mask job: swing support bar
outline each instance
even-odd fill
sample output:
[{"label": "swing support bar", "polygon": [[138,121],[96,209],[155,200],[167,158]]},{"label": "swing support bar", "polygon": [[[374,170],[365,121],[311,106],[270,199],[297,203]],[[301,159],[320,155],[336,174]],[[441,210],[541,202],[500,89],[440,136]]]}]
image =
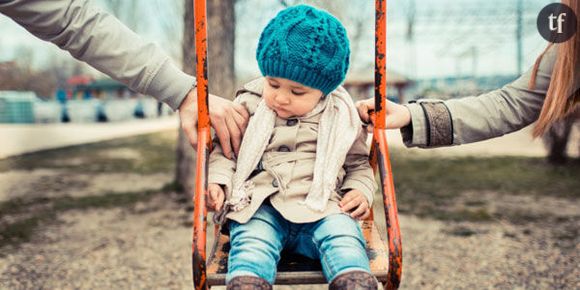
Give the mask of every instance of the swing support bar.
[{"label": "swing support bar", "polygon": [[198,127],[198,138],[196,160],[196,172],[194,202],[193,225],[192,261],[193,281],[193,285],[196,290],[207,289],[206,256],[206,238],[207,218],[206,197],[208,182],[207,176],[209,163],[209,154],[211,150],[210,125],[208,98],[207,57],[207,33],[206,0],[193,0],[195,25],[196,67],[197,89]]},{"label": "swing support bar", "polygon": [[387,0],[375,0],[375,105],[373,141],[372,143],[371,154],[376,154],[376,156],[371,156],[371,166],[376,170],[376,165],[378,165],[381,183],[380,188],[382,192],[385,212],[387,231],[387,240],[389,244],[389,260],[388,277],[386,289],[397,289],[400,283],[402,274],[402,244],[399,224],[394,182],[393,178],[386,134],[386,93],[387,89],[386,78],[386,62],[387,58],[386,49],[387,40],[386,33]]}]

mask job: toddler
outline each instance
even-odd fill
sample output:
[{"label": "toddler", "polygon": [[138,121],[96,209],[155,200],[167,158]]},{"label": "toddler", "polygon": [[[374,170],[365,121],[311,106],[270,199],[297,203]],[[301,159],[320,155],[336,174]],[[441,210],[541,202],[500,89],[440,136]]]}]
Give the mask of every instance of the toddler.
[{"label": "toddler", "polygon": [[217,144],[210,156],[208,196],[208,208],[217,211],[229,232],[231,245],[226,280],[228,289],[251,287],[258,289],[270,289],[275,280],[277,267],[282,249],[320,260],[323,272],[332,289],[377,289],[376,281],[371,274],[363,236],[357,220],[369,217],[375,189],[375,180],[368,161],[368,149],[366,135],[351,97],[340,85],[344,79],[349,66],[349,43],[345,29],[337,19],[328,13],[310,6],[301,5],[285,9],[269,22],[261,34],[256,55],[259,67],[264,77],[250,82],[237,92],[235,101],[245,106],[251,115],[236,162],[226,158]]}]

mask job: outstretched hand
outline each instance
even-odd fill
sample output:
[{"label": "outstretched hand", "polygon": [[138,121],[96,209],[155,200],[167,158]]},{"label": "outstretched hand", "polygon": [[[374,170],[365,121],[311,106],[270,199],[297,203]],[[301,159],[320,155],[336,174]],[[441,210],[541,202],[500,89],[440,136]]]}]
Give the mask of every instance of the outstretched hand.
[{"label": "outstretched hand", "polygon": [[[224,154],[227,158],[231,159],[239,153],[242,138],[248,123],[249,115],[245,107],[239,104],[235,104],[231,101],[211,94],[209,96],[209,109],[211,125],[215,130]],[[187,136],[190,143],[196,150],[197,146],[197,123],[198,119],[197,102],[197,91],[192,89],[179,107],[179,114],[181,122],[181,126]]]},{"label": "outstretched hand", "polygon": [[[387,129],[399,129],[408,125],[411,121],[411,117],[410,112],[408,108],[402,105],[393,102],[389,100],[386,100],[386,123]],[[360,117],[365,123],[370,123],[370,112],[375,110],[375,104],[374,99],[367,99],[356,102],[356,106]]]}]

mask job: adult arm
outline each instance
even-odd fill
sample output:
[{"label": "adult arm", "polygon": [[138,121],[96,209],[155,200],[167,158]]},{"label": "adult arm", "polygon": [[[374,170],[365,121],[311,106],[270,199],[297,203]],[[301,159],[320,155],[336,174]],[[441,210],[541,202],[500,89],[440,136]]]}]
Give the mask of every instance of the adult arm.
[{"label": "adult arm", "polygon": [[[180,109],[181,127],[185,130],[191,144],[195,147],[197,141],[196,126],[197,122],[196,91],[191,89],[195,86],[195,78],[186,74],[179,69],[162,50],[153,43],[144,40],[107,12],[91,7],[86,0],[0,0],[0,13],[5,14],[38,38],[55,44],[62,49],[67,51],[74,57],[89,64],[102,72],[123,83],[135,91],[152,96],[169,105],[173,110]],[[233,157],[232,150],[237,153],[242,133],[246,126],[249,115],[240,105],[234,105],[229,101],[210,94],[210,117],[226,156]]]},{"label": "adult arm", "polygon": [[[400,128],[405,146],[427,148],[465,144],[501,136],[521,129],[537,120],[543,104],[551,78],[557,51],[555,44],[547,52],[542,59],[537,73],[535,89],[529,89],[528,85],[532,73],[531,69],[514,81],[499,89],[481,95],[443,101],[439,100],[420,100],[415,103],[400,105],[387,101],[387,129]],[[356,103],[362,120],[368,120],[368,110],[374,109],[374,103],[370,100]]]},{"label": "adult arm", "polygon": [[529,85],[532,69],[529,70],[513,82],[501,88],[485,94],[446,101],[425,101],[406,105],[411,113],[411,125],[402,129],[403,137],[405,144],[410,147],[416,146],[425,148],[432,147],[456,145],[470,143],[501,136],[521,129],[537,120],[547,92],[556,56],[556,46],[552,46],[544,56],[538,69],[535,88],[530,90]]},{"label": "adult arm", "polygon": [[88,4],[87,0],[0,0],[0,13],[5,14],[38,38],[53,43],[62,49],[67,51],[75,58],[85,62],[102,72],[125,84],[133,90],[152,96],[165,103],[176,110],[191,89],[195,84],[195,78],[184,73],[176,66],[162,50],[153,43],[144,40],[111,15]]}]

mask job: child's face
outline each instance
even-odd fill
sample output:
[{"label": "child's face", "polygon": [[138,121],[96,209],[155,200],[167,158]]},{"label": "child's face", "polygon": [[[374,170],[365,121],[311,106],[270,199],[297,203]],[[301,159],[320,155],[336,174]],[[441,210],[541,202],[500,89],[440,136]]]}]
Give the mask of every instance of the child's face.
[{"label": "child's face", "polygon": [[301,84],[284,78],[272,77],[266,77],[263,93],[263,97],[268,107],[276,112],[279,117],[285,119],[292,117],[299,117],[304,115],[313,110],[322,97],[322,91]]}]

